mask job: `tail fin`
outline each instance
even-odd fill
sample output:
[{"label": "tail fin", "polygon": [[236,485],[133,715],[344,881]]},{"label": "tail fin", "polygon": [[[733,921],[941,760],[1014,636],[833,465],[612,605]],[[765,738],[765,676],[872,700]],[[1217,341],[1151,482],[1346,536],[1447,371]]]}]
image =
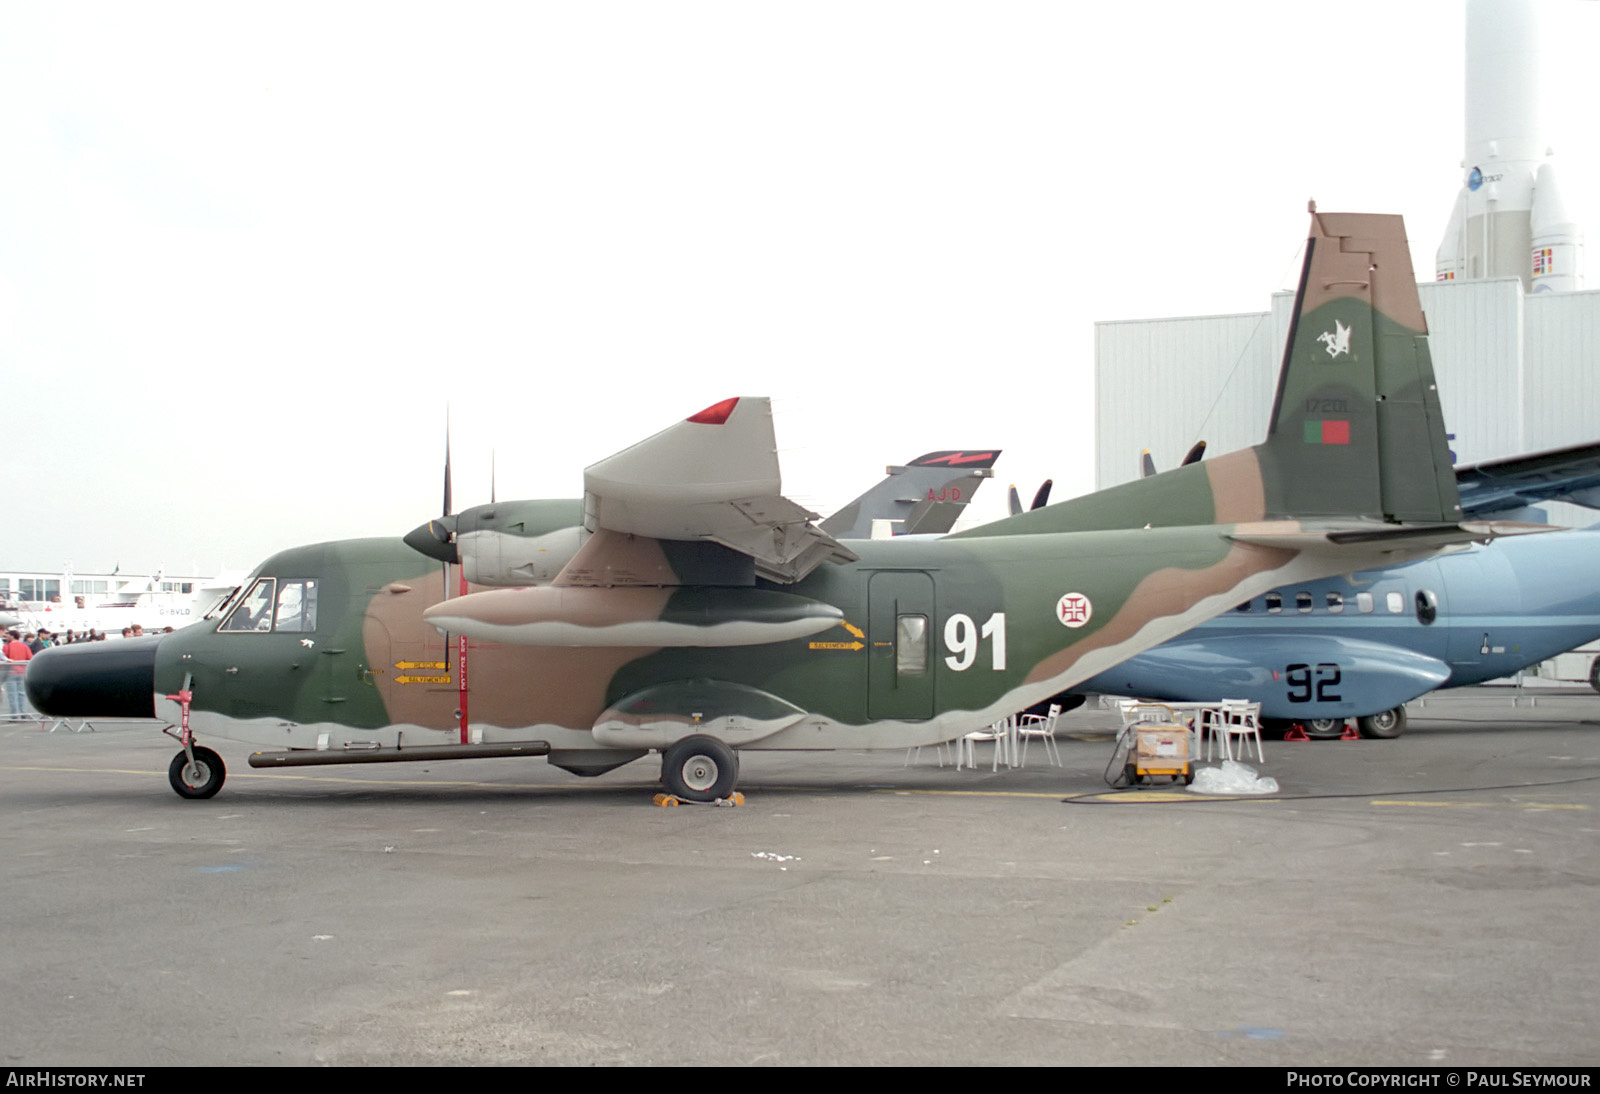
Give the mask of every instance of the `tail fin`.
[{"label": "tail fin", "polygon": [[1328,518],[1415,523],[1455,523],[1461,515],[1420,303],[1401,217],[1363,214],[1319,214],[1312,210],[1312,227],[1267,440],[1262,445],[1166,471],[961,534],[971,536]]},{"label": "tail fin", "polygon": [[887,477],[819,524],[821,529],[837,539],[870,539],[874,519],[888,519],[898,522],[897,534],[948,532],[985,478],[993,476],[993,465],[1000,453],[997,448],[930,452],[905,465],[886,468]]},{"label": "tail fin", "polygon": [[1445,522],[1460,520],[1461,513],[1427,341],[1427,328],[1420,304],[1402,219],[1396,215],[1314,213],[1268,437],[1258,448],[1268,516],[1316,517],[1357,515],[1390,521]]}]

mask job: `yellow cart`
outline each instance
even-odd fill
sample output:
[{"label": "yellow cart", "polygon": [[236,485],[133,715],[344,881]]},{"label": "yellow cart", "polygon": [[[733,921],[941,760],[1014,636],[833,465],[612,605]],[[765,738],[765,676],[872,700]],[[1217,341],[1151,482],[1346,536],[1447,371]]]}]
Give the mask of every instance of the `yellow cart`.
[{"label": "yellow cart", "polygon": [[1153,776],[1168,776],[1174,784],[1181,779],[1186,784],[1192,783],[1194,776],[1191,745],[1194,734],[1192,728],[1164,704],[1141,703],[1119,737],[1119,749],[1127,748],[1124,774],[1127,785],[1134,786]]}]

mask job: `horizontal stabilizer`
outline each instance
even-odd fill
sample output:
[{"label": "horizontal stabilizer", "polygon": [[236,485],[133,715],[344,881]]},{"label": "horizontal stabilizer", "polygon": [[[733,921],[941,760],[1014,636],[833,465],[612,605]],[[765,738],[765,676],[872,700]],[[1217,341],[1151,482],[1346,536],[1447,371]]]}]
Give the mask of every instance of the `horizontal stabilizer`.
[{"label": "horizontal stabilizer", "polygon": [[1243,524],[1236,526],[1227,538],[1240,543],[1298,551],[1316,551],[1320,542],[1331,549],[1358,547],[1401,548],[1414,555],[1416,551],[1474,542],[1485,543],[1502,536],[1532,534],[1559,530],[1555,526],[1512,522],[1464,522],[1456,524],[1415,525],[1353,524],[1301,527],[1291,524]]}]

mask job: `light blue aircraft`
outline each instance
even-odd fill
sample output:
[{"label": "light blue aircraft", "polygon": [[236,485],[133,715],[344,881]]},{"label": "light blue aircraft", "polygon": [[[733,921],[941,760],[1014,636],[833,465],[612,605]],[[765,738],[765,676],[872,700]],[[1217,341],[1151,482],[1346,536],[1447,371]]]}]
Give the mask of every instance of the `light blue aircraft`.
[{"label": "light blue aircraft", "polygon": [[[1512,538],[1392,569],[1371,571],[1273,591],[1080,685],[1075,691],[1189,702],[1226,697],[1260,702],[1262,718],[1300,724],[1312,736],[1339,736],[1352,717],[1363,737],[1396,738],[1405,729],[1405,703],[1436,689],[1480,683],[1509,675],[1600,637],[1600,585],[1594,564],[1600,556],[1599,527],[1587,530]],[[1600,445],[1589,445],[1464,467],[1457,474],[1464,508],[1473,518],[1543,517],[1528,505],[1556,499],[1594,506],[1600,499]]]}]

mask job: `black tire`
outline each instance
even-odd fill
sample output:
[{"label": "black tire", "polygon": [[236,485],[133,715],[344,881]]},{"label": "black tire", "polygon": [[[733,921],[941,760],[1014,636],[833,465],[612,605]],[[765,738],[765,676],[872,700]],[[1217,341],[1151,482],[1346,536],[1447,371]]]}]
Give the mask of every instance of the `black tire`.
[{"label": "black tire", "polygon": [[1592,687],[1596,692],[1600,692],[1600,657],[1596,657],[1592,663],[1589,676],[1589,681]]},{"label": "black tire", "polygon": [[1358,731],[1362,737],[1370,739],[1393,739],[1402,736],[1406,723],[1405,707],[1397,707],[1371,716],[1362,717],[1357,720]]},{"label": "black tire", "polygon": [[178,751],[169,766],[169,781],[174,791],[182,797],[190,799],[206,799],[215,795],[221,788],[225,780],[225,766],[220,756],[209,748],[194,746],[193,751],[194,761],[191,766],[185,751]]},{"label": "black tire", "polygon": [[738,775],[738,758],[733,749],[718,739],[704,735],[692,735],[672,744],[663,754],[662,780],[671,794],[686,801],[709,802],[727,798],[733,793]]},{"label": "black tire", "polygon": [[1192,767],[1183,774],[1183,780],[1185,785],[1192,785],[1195,778],[1195,773]]},{"label": "black tire", "polygon": [[1338,739],[1343,735],[1347,719],[1339,718],[1319,718],[1306,720],[1303,724],[1307,735],[1313,739]]},{"label": "black tire", "polygon": [[1125,767],[1125,777],[1127,785],[1131,787],[1139,785],[1140,781],[1140,777],[1134,764],[1130,763]]}]

